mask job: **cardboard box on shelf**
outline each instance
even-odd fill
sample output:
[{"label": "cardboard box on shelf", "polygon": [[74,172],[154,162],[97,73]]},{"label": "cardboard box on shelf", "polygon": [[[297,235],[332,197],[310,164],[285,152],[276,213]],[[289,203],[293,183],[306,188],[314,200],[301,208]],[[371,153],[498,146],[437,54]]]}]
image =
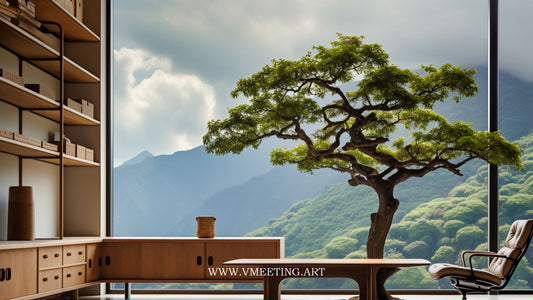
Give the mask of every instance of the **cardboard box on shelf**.
[{"label": "cardboard box on shelf", "polygon": [[24,86],[29,89],[42,95],[48,98],[55,100],[55,96],[50,89],[46,87],[41,84],[25,84]]},{"label": "cardboard box on shelf", "polygon": [[84,99],[81,99],[82,107],[82,114],[86,115],[92,118],[94,118],[94,104]]},{"label": "cardboard box on shelf", "polygon": [[54,151],[58,151],[58,145],[51,143],[47,143],[49,142],[42,141],[42,145],[41,147],[48,150]]},{"label": "cardboard box on shelf", "polygon": [[66,105],[70,108],[74,109],[76,111],[81,113],[82,111],[82,105],[79,101],[69,98],[67,98]]},{"label": "cardboard box on shelf", "polygon": [[86,148],[84,146],[76,144],[76,157],[81,159],[85,159],[86,157]]},{"label": "cardboard box on shelf", "polygon": [[14,137],[14,133],[11,131],[3,129],[0,128],[0,136],[3,137],[10,139],[13,139]]},{"label": "cardboard box on shelf", "polygon": [[10,81],[18,84],[22,86],[24,86],[24,78],[14,73],[4,69],[0,68],[0,77],[2,77]]},{"label": "cardboard box on shelf", "polygon": [[75,17],[81,22],[83,22],[83,2],[85,1],[81,0],[76,0],[75,7]]},{"label": "cardboard box on shelf", "polygon": [[94,150],[89,148],[86,148],[86,154],[85,159],[89,161],[94,161]]},{"label": "cardboard box on shelf", "polygon": [[14,133],[14,140],[15,140],[31,145],[39,147],[41,147],[41,140],[29,137],[18,133]]},{"label": "cardboard box on shelf", "polygon": [[[64,140],[65,144],[64,145],[64,154],[74,157],[76,156],[76,145],[66,140]],[[57,141],[51,142],[58,147],[58,150],[56,151],[59,151],[59,146],[60,142]]]},{"label": "cardboard box on shelf", "polygon": [[[57,3],[64,9],[69,13],[72,15],[74,15],[74,0],[56,0]],[[38,6],[37,9],[39,9]]]}]

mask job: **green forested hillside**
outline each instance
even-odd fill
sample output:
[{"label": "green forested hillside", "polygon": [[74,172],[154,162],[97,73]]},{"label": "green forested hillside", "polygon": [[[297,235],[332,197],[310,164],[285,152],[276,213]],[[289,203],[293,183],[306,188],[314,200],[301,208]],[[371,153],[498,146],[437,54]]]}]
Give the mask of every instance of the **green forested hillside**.
[{"label": "green forested hillside", "polygon": [[[426,258],[433,262],[443,262],[456,263],[461,250],[470,249],[486,250],[487,224],[487,167],[483,165],[462,184],[453,183],[452,177],[445,173],[436,173],[419,180],[408,181],[397,188],[396,194],[403,206],[411,207],[409,211],[393,225],[389,234],[385,252],[385,257],[409,257]],[[281,217],[270,221],[266,226],[249,234],[255,236],[286,236],[286,256],[299,257],[358,258],[366,256],[365,245],[370,218],[364,218],[376,209],[376,196],[371,189],[349,187],[345,185],[338,185],[330,188],[317,197],[298,202]],[[524,170],[517,171],[507,168],[500,168],[500,239],[503,243],[511,223],[516,219],[533,217],[533,133],[519,140],[524,150],[523,156]],[[446,281],[437,282],[429,278],[425,268],[411,268],[402,271],[390,278],[387,284],[389,288],[443,288],[450,287]],[[530,264],[533,260],[533,250],[530,249],[516,273],[515,278],[510,284],[511,288],[533,288],[533,269]],[[287,282],[289,289],[308,285],[305,280]],[[315,282],[314,288],[327,288],[328,281]],[[353,286],[350,282],[339,283],[345,287]],[[404,206],[402,194],[409,199]],[[451,190],[445,188],[455,185]]]}]

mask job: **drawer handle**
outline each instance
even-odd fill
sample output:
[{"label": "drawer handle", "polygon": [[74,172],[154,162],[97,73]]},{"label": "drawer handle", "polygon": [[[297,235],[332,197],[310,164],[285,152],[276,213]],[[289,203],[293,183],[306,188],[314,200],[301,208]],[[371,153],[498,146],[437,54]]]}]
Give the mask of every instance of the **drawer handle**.
[{"label": "drawer handle", "polygon": [[54,253],[54,257],[58,258],[60,256],[57,252],[55,255]]},{"label": "drawer handle", "polygon": [[56,280],[58,280],[60,278],[59,275],[55,275],[54,278]]},{"label": "drawer handle", "polygon": [[79,255],[83,255],[83,251],[79,251],[78,254]]},{"label": "drawer handle", "polygon": [[46,278],[45,276],[42,280],[43,282],[47,282],[48,280],[47,276]]},{"label": "drawer handle", "polygon": [[44,256],[43,254],[43,259],[47,259],[48,257],[48,255],[46,253]]},{"label": "drawer handle", "polygon": [[202,257],[201,256],[197,256],[197,265],[201,266],[202,264]]},{"label": "drawer handle", "polygon": [[67,274],[66,277],[69,278],[73,276],[71,274]]},{"label": "drawer handle", "polygon": [[83,274],[84,273],[80,271],[79,273],[78,271],[78,276],[82,276]]},{"label": "drawer handle", "polygon": [[66,252],[68,253],[65,255],[70,256],[73,254],[71,252]]}]

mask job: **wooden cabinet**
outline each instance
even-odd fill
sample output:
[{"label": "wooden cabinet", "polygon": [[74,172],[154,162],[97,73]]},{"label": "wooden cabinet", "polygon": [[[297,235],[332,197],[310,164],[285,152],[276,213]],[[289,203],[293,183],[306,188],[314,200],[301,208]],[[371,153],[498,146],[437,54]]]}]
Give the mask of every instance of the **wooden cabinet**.
[{"label": "wooden cabinet", "polygon": [[40,293],[85,283],[86,281],[86,244],[75,244],[60,246],[41,247],[37,248],[38,256],[38,292]]},{"label": "wooden cabinet", "polygon": [[87,286],[98,283],[101,278],[100,269],[97,263],[93,265],[93,260],[98,261],[101,254],[101,248],[102,238],[89,237],[87,238],[66,238],[62,240],[22,241],[0,241],[0,300],[16,298],[22,296],[26,299],[35,299]]},{"label": "wooden cabinet", "polygon": [[24,296],[24,299],[35,299],[103,282],[211,282],[259,280],[255,277],[223,275],[214,275],[208,270],[227,267],[221,264],[226,261],[241,258],[284,258],[284,238],[220,238],[208,239],[186,238],[65,238],[69,240],[45,241],[0,241],[0,300],[15,298]]},{"label": "wooden cabinet", "polygon": [[157,280],[180,281],[239,280],[259,279],[259,278],[243,276],[213,275],[209,268],[221,268],[224,261],[240,258],[284,258],[284,238],[229,238],[199,239],[193,238],[173,239],[169,238],[133,239],[110,238],[103,241],[103,255],[105,262],[103,269],[103,279],[125,279],[141,281]]},{"label": "wooden cabinet", "polygon": [[86,273],[86,278],[87,282],[97,281],[97,280],[101,279],[102,267],[103,263],[102,252],[100,243],[94,243],[90,244],[87,244],[86,249],[87,254]]},{"label": "wooden cabinet", "polygon": [[102,248],[104,264],[102,268],[103,270],[103,277],[107,279],[137,279],[141,278],[141,242],[104,242]]},{"label": "wooden cabinet", "polygon": [[0,250],[0,299],[7,299],[32,294],[37,292],[37,277],[35,276],[37,273],[37,252],[35,248],[29,248],[31,249],[9,250]]},{"label": "wooden cabinet", "polygon": [[141,242],[141,279],[184,279],[191,279],[193,280],[204,278],[204,266],[205,262],[204,255],[204,243],[200,241],[185,241],[175,240],[177,241]]}]

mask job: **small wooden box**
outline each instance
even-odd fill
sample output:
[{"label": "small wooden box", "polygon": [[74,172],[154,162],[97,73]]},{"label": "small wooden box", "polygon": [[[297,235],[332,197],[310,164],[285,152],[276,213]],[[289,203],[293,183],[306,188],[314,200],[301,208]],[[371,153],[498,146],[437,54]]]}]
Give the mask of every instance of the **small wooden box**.
[{"label": "small wooden box", "polygon": [[81,110],[82,114],[83,114],[92,118],[94,118],[94,104],[84,99],[81,99],[81,103],[82,107]]},{"label": "small wooden box", "polygon": [[47,143],[49,142],[42,141],[42,145],[41,147],[48,150],[54,151],[58,151],[58,145],[51,143]]},{"label": "small wooden box", "polygon": [[[64,154],[74,157],[76,156],[76,145],[65,140],[64,150]],[[59,142],[53,142],[57,147],[58,145],[58,150],[59,152]]]},{"label": "small wooden box", "polygon": [[8,130],[2,129],[0,129],[0,136],[3,137],[10,139],[13,139],[14,137],[14,133]]},{"label": "small wooden box", "polygon": [[23,86],[24,86],[24,82],[23,77],[19,76],[16,74],[6,70],[0,68],[0,77],[2,77],[10,81],[20,85]]},{"label": "small wooden box", "polygon": [[89,148],[86,148],[86,152],[85,159],[89,161],[94,161],[94,150]]},{"label": "small wooden box", "polygon": [[86,157],[86,148],[84,146],[76,144],[76,157],[81,159],[85,159]]},{"label": "small wooden box", "polygon": [[35,146],[40,147],[41,147],[41,140],[40,140],[26,136],[23,135],[18,133],[14,133],[14,139],[21,142]]},{"label": "small wooden box", "polygon": [[84,1],[82,0],[76,0],[75,3],[75,17],[81,22],[83,22],[83,11]]},{"label": "small wooden box", "polygon": [[40,84],[25,84],[25,87],[46,97],[51,99],[56,100],[55,97],[55,96],[50,89]]},{"label": "small wooden box", "polygon": [[72,15],[74,15],[74,0],[56,0],[57,3],[64,9],[69,13]]},{"label": "small wooden box", "polygon": [[82,104],[79,102],[73,99],[69,98],[67,98],[67,102],[66,105],[70,108],[74,109],[75,111],[82,112]]},{"label": "small wooden box", "polygon": [[64,150],[66,155],[72,156],[75,157],[76,155],[76,145],[67,141],[65,141],[65,148]]}]

